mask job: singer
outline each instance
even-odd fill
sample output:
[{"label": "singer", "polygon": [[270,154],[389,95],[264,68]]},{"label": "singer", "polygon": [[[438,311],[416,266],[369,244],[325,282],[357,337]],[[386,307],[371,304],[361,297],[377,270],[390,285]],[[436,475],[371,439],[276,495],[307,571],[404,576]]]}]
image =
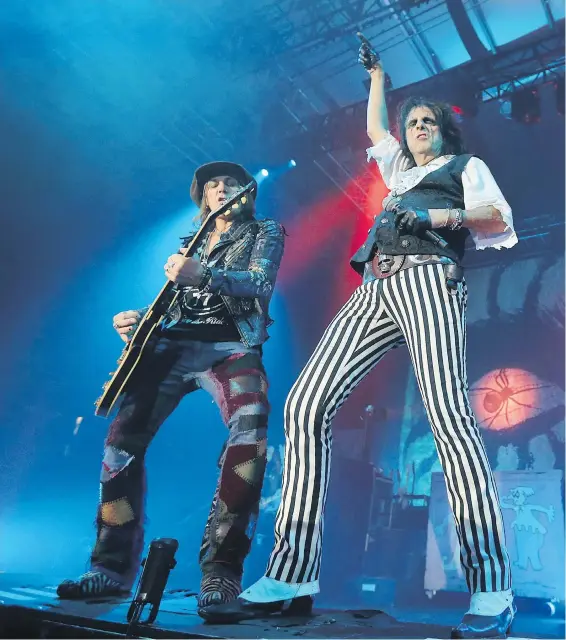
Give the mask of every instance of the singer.
[{"label": "singer", "polygon": [[456,279],[446,275],[457,273],[467,235],[471,235],[478,249],[511,247],[517,242],[510,209],[485,163],[464,151],[463,143],[448,107],[427,100],[409,99],[399,110],[400,143],[389,132],[384,90],[384,73],[378,59],[366,42],[360,48],[360,60],[371,76],[366,128],[373,145],[368,151],[368,160],[376,160],[389,192],[364,244],[352,258],[351,266],[363,276],[363,282],[332,321],[290,393],[285,406],[286,449],[281,502],[276,520],[275,543],[265,576],[241,594],[232,604],[206,608],[202,615],[212,622],[228,622],[266,615],[289,600],[303,603],[319,591],[323,515],[329,478],[332,418],[355,387],[391,349],[404,344],[408,347],[443,469],[462,551],[462,564],[472,598],[469,610],[454,637],[505,637],[514,615],[510,568],[497,492],[480,433],[468,399],[465,352],[466,287],[461,269]]},{"label": "singer", "polygon": [[[63,581],[58,588],[60,598],[73,599],[122,594],[130,590],[138,572],[143,545],[145,493],[145,454],[156,432],[186,394],[202,389],[211,394],[230,433],[219,461],[220,474],[204,533],[199,558],[202,577],[197,606],[230,601],[240,593],[243,564],[254,534],[266,461],[266,443],[269,406],[267,395],[268,384],[262,357],[262,345],[268,338],[267,329],[272,322],[268,309],[284,247],[284,229],[276,220],[254,218],[257,182],[249,200],[238,212],[217,216],[214,227],[203,239],[194,257],[172,254],[165,265],[165,277],[181,288],[181,295],[164,320],[153,349],[144,352],[115,419],[110,425],[102,463],[96,541],[90,560],[90,571],[76,579]],[[243,166],[230,162],[212,162],[197,168],[192,182],[190,196],[200,208],[199,223],[212,211],[217,210],[244,185],[256,180]],[[114,317],[114,328],[126,343],[144,311],[121,312]],[[196,414],[186,428],[186,445],[206,439],[209,425],[200,423]],[[171,502],[186,492],[172,490],[173,496],[163,497]],[[198,483],[198,476],[187,480]]]}]

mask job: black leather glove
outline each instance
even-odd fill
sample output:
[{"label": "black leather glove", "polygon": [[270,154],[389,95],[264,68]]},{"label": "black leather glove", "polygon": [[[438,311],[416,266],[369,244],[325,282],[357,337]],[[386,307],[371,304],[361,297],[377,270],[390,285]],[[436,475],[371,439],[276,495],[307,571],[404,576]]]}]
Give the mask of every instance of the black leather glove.
[{"label": "black leather glove", "polygon": [[360,46],[358,60],[364,67],[368,72],[375,68],[378,67],[380,59],[378,54],[369,46],[364,43]]},{"label": "black leather glove", "polygon": [[395,211],[395,225],[400,233],[405,233],[415,235],[420,235],[432,228],[432,222],[428,210],[424,209],[419,209],[411,210],[400,208]]}]

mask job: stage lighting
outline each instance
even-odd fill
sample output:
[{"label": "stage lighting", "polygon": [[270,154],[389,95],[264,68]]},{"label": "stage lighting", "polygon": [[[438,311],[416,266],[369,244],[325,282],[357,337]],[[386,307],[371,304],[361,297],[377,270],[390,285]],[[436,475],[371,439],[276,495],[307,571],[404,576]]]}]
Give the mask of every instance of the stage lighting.
[{"label": "stage lighting", "polygon": [[500,107],[499,112],[500,110],[500,115],[509,120],[512,118],[511,113],[511,104],[510,100],[506,99],[500,99]]},{"label": "stage lighting", "polygon": [[476,85],[461,79],[453,82],[450,86],[450,90],[447,96],[448,102],[452,104],[452,109],[457,119],[461,120],[477,116],[479,110],[479,106],[481,101],[479,97],[480,92]]},{"label": "stage lighting", "polygon": [[456,105],[452,105],[451,109],[453,114],[454,119],[459,123],[463,122],[464,116],[464,110],[460,107]]},{"label": "stage lighting", "polygon": [[517,121],[527,124],[539,123],[541,117],[540,98],[537,89],[526,89],[514,92],[511,96],[511,118]]},{"label": "stage lighting", "polygon": [[262,169],[260,173],[261,173],[262,176],[266,177],[270,174],[269,173],[267,169]]},{"label": "stage lighting", "polygon": [[291,159],[288,164],[289,164],[289,167],[292,168],[296,167],[297,165],[296,161],[293,159]]}]

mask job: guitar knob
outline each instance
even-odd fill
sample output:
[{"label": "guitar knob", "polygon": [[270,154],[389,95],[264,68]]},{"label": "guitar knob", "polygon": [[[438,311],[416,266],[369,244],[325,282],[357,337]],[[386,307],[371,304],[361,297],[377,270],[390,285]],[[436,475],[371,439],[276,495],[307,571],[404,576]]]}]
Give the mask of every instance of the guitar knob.
[{"label": "guitar knob", "polygon": [[246,204],[247,200],[247,197],[245,196],[244,195],[241,199],[241,204]]}]

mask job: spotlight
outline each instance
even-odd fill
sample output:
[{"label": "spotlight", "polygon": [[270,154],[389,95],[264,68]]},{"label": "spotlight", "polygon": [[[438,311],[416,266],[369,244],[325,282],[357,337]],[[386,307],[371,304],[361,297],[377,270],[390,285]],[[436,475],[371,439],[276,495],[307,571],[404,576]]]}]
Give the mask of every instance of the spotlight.
[{"label": "spotlight", "polygon": [[514,92],[511,97],[511,117],[515,120],[527,124],[531,124],[539,122],[541,117],[540,98],[536,89],[525,89],[525,90]]},{"label": "spotlight", "polygon": [[455,120],[459,123],[463,122],[464,116],[464,110],[460,107],[454,104],[451,108]]},{"label": "spotlight", "polygon": [[289,164],[289,167],[292,168],[296,167],[297,165],[296,161],[293,159],[291,159],[288,164]]},{"label": "spotlight", "polygon": [[262,169],[260,172],[262,176],[267,177],[269,174],[268,170],[266,169]]},{"label": "spotlight", "polygon": [[457,78],[452,84],[448,98],[448,102],[452,104],[452,109],[457,119],[461,120],[477,116],[481,100],[480,97],[480,89],[470,80],[461,78]]}]

